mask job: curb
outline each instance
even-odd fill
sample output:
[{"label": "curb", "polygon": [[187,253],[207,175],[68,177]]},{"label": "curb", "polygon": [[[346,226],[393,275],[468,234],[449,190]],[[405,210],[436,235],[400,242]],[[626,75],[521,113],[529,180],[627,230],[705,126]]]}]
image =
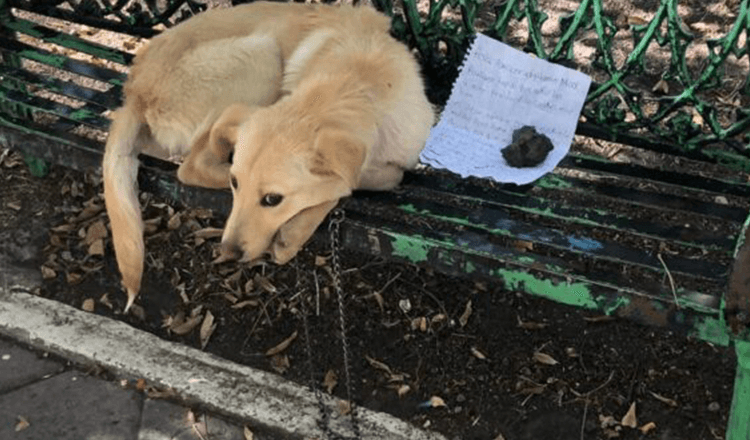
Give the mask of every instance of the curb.
[{"label": "curb", "polygon": [[[231,362],[193,348],[167,341],[118,321],[82,311],[67,305],[30,294],[28,287],[0,285],[0,334],[79,363],[98,364],[122,376],[143,378],[149,383],[172,388],[184,399],[200,404],[212,412],[282,433],[291,438],[325,438],[326,434],[318,425],[320,410],[317,398],[312,390],[275,375]],[[361,439],[446,440],[441,434],[422,430],[393,416],[358,407],[358,417]],[[329,426],[334,435],[354,437],[348,417],[341,416],[338,410],[341,400],[323,393],[323,400],[331,415]]]}]

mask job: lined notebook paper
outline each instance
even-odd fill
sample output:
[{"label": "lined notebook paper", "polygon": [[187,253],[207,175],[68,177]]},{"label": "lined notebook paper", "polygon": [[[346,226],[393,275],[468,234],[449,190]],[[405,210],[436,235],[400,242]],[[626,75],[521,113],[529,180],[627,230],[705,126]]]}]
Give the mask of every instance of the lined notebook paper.
[{"label": "lined notebook paper", "polygon": [[[587,94],[591,79],[583,73],[539,59],[479,33],[473,43],[463,64],[439,123],[433,128],[421,156],[422,162],[435,168],[448,169],[465,177],[472,176],[491,178],[499,182],[530,183],[552,170],[567,154],[574,135],[579,115]],[[507,164],[500,151],[510,144],[513,131],[526,125],[533,126],[552,141],[554,147],[544,162],[535,167],[515,168]]]}]

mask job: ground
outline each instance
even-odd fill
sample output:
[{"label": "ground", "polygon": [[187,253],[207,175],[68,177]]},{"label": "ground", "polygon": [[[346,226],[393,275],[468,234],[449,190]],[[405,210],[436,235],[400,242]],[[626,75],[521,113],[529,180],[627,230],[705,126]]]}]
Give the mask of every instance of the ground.
[{"label": "ground", "polygon": [[[513,292],[479,280],[452,278],[415,266],[385,262],[371,256],[341,252],[342,275],[353,398],[357,404],[389,413],[455,439],[723,439],[731,398],[735,361],[732,351],[663,330],[612,319]],[[100,179],[53,166],[46,178],[33,177],[19,155],[6,150],[0,163],[0,266],[20,265],[40,271],[45,280],[38,294],[125,322],[159,336],[205,350],[231,360],[280,374],[291,380],[309,385],[311,375],[317,387],[345,398],[346,390],[336,297],[331,281],[331,251],[316,238],[289,265],[246,268],[233,264],[211,264],[218,239],[213,231],[225,221],[206,210],[178,208],[144,194],[148,257],[143,289],[133,314],[120,314],[124,304],[102,202]]]}]

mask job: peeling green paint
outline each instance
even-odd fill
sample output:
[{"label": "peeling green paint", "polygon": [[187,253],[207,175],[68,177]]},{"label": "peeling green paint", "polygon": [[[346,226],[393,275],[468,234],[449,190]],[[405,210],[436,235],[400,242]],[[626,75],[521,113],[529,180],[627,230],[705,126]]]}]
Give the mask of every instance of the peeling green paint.
[{"label": "peeling green paint", "polygon": [[3,23],[9,28],[14,30],[42,40],[46,42],[52,43],[103,59],[113,61],[124,65],[126,63],[123,55],[109,48],[91,43],[61,32],[56,33],[53,35],[49,35],[37,28],[38,24],[23,20],[13,20]]},{"label": "peeling green paint", "polygon": [[54,67],[59,68],[63,68],[67,60],[68,59],[63,56],[42,54],[38,52],[31,50],[23,50],[18,52],[21,57],[36,61]]},{"label": "peeling green paint", "polygon": [[[604,305],[603,310],[606,315],[613,315],[616,311],[622,307],[630,306],[631,300],[629,297],[623,296],[622,295],[617,297],[615,301],[609,304]],[[597,298],[597,303],[601,304],[602,302],[600,298]]]},{"label": "peeling green paint", "polygon": [[735,348],[738,364],[735,379],[733,397],[726,435],[726,440],[750,440],[750,342],[742,341],[735,341]]},{"label": "peeling green paint", "polygon": [[393,255],[396,256],[405,258],[413,263],[417,263],[427,261],[429,249],[433,246],[429,245],[422,236],[417,235],[409,237],[401,235],[392,236],[392,241]]},{"label": "peeling green paint", "polygon": [[572,184],[559,176],[554,174],[549,173],[536,181],[535,185],[542,188],[549,189],[569,189],[573,187]]},{"label": "peeling green paint", "polygon": [[708,316],[696,316],[693,327],[693,330],[689,333],[693,336],[700,339],[717,345],[726,346],[730,344],[730,338],[725,321],[720,316],[719,318]]},{"label": "peeling green paint", "polygon": [[538,279],[528,272],[503,269],[497,269],[494,274],[504,280],[506,288],[513,290],[519,290],[550,299],[560,303],[590,309],[597,309],[598,305],[592,296],[589,287],[586,283],[564,283],[556,284],[552,281],[548,279]]}]

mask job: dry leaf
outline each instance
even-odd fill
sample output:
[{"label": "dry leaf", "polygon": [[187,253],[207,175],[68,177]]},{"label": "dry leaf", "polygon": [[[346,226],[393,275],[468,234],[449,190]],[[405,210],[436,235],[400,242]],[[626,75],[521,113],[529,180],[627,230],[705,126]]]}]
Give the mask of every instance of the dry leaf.
[{"label": "dry leaf", "polygon": [[314,262],[315,266],[320,267],[325,265],[327,261],[327,259],[326,258],[322,256],[316,255],[315,258]]},{"label": "dry leaf", "polygon": [[533,355],[533,359],[537,362],[546,365],[556,365],[560,362],[557,361],[551,356],[544,353],[539,352],[535,352]]},{"label": "dry leaf", "polygon": [[159,225],[161,224],[162,218],[160,217],[156,217],[154,218],[145,220],[144,223],[144,233],[148,235],[155,233],[158,229]]},{"label": "dry leaf", "polygon": [[470,317],[472,313],[472,302],[470,299],[466,304],[464,312],[462,314],[459,319],[460,326],[463,327],[467,324]]},{"label": "dry leaf", "polygon": [[88,255],[95,256],[95,255],[102,256],[104,255],[104,241],[101,239],[99,239],[95,241],[88,247]]},{"label": "dry leaf", "polygon": [[28,428],[30,425],[29,421],[24,417],[19,415],[17,418],[18,420],[15,426],[15,432],[19,432]]},{"label": "dry leaf", "polygon": [[406,314],[410,312],[412,308],[412,306],[409,300],[410,299],[404,299],[399,301],[399,307],[402,311],[402,312]]},{"label": "dry leaf", "polygon": [[41,266],[41,271],[43,279],[47,280],[50,279],[54,278],[58,275],[57,274],[55,270],[47,266]]},{"label": "dry leaf", "polygon": [[82,275],[78,273],[74,272],[73,272],[66,274],[66,280],[69,285],[74,285],[80,283],[82,280]]},{"label": "dry leaf", "polygon": [[337,376],[334,370],[330,369],[326,374],[323,381],[323,385],[329,394],[331,394],[333,390],[336,386],[338,382],[337,381]]},{"label": "dry leaf", "polygon": [[436,315],[431,318],[431,325],[435,325],[447,320],[447,316],[444,314],[441,313]]},{"label": "dry leaf", "polygon": [[292,335],[287,338],[280,343],[276,346],[268,350],[265,354],[267,356],[273,356],[286,350],[289,346],[298,336],[298,332],[295,330]]},{"label": "dry leaf", "polygon": [[475,347],[471,347],[471,353],[477,358],[482,360],[486,360],[486,356],[476,348]]},{"label": "dry leaf", "polygon": [[171,216],[169,220],[168,221],[167,226],[168,230],[174,230],[178,229],[181,225],[182,224],[181,217],[180,213],[178,212]]},{"label": "dry leaf", "polygon": [[409,385],[403,384],[397,390],[397,394],[400,398],[406,395],[411,389]]},{"label": "dry leaf", "polygon": [[206,346],[212,334],[216,328],[218,324],[214,324],[214,317],[210,311],[207,311],[199,332],[200,339],[201,345],[201,349],[205,349]]},{"label": "dry leaf", "polygon": [[444,401],[441,397],[436,396],[432,396],[429,401],[431,407],[442,407],[446,406],[445,402]]},{"label": "dry leaf", "polygon": [[416,330],[418,329],[423,332],[426,332],[427,328],[427,321],[425,317],[418,317],[420,318],[416,318],[411,321],[411,328],[412,330]]},{"label": "dry leaf", "polygon": [[516,250],[524,252],[529,251],[533,251],[534,246],[532,242],[520,240],[517,240],[513,242],[513,246]]},{"label": "dry leaf", "polygon": [[145,379],[143,378],[138,378],[136,381],[135,388],[137,391],[142,392],[146,389],[147,385],[147,383]]},{"label": "dry leaf", "polygon": [[654,422],[650,422],[640,427],[639,429],[643,434],[647,434],[651,431],[656,428],[656,424]]},{"label": "dry leaf", "polygon": [[87,312],[92,312],[94,311],[95,303],[93,299],[92,298],[88,298],[83,301],[81,309]]},{"label": "dry leaf", "polygon": [[672,407],[677,407],[678,403],[674,400],[663,396],[653,392],[649,391],[650,394],[655,398],[663,403],[664,403]]},{"label": "dry leaf", "polygon": [[276,354],[278,355],[271,356],[270,360],[271,366],[278,374],[283,374],[289,369],[290,365],[289,359],[286,355],[280,354]]},{"label": "dry leaf", "polygon": [[114,306],[108,297],[108,295],[109,294],[105,293],[100,297],[99,302],[110,309],[112,309],[115,307]]},{"label": "dry leaf", "polygon": [[[104,209],[104,205],[97,204],[92,202],[86,205],[84,209],[74,218],[73,222],[77,223],[91,218],[100,213]],[[76,185],[71,186],[71,193],[73,193]]]},{"label": "dry leaf", "polygon": [[664,79],[660,79],[654,86],[652,89],[652,92],[659,92],[663,94],[668,94],[669,92],[669,88],[668,84]]},{"label": "dry leaf", "polygon": [[239,309],[247,307],[254,307],[258,305],[260,303],[256,300],[244,300],[246,301],[241,301],[236,303],[231,306],[232,309]]},{"label": "dry leaf", "polygon": [[628,16],[628,24],[631,25],[644,25],[649,23],[648,21],[640,17],[636,16]]},{"label": "dry leaf", "polygon": [[637,403],[633,402],[625,416],[622,418],[621,425],[626,427],[635,428],[637,427],[636,408],[636,404]]},{"label": "dry leaf", "polygon": [[502,433],[500,433],[493,439],[496,440],[506,440],[506,439]]},{"label": "dry leaf", "polygon": [[337,407],[338,411],[341,415],[348,415],[351,411],[351,403],[348,401],[343,400],[339,400],[337,403]]},{"label": "dry leaf", "polygon": [[88,229],[87,229],[84,242],[86,245],[90,245],[95,242],[102,239],[107,238],[108,232],[103,220],[100,220],[92,224]]},{"label": "dry leaf", "polygon": [[519,315],[518,317],[517,315],[518,327],[528,330],[535,330],[547,328],[548,324],[544,323],[538,323],[530,321],[522,321]]},{"label": "dry leaf", "polygon": [[254,440],[254,436],[253,433],[248,426],[244,426],[243,432],[244,438],[244,440]]},{"label": "dry leaf", "polygon": [[20,203],[18,202],[7,202],[5,206],[16,211],[20,211],[22,207]]},{"label": "dry leaf", "polygon": [[604,322],[608,322],[614,320],[614,317],[607,315],[599,315],[601,316],[587,317],[583,317],[584,321],[594,323]]},{"label": "dry leaf", "polygon": [[197,230],[193,234],[196,238],[200,238],[204,239],[215,238],[221,237],[223,230],[219,228],[207,227]]},{"label": "dry leaf", "polygon": [[265,277],[257,277],[256,281],[257,281],[259,286],[264,290],[269,293],[273,294],[277,292],[277,288]]},{"label": "dry leaf", "polygon": [[365,357],[369,364],[373,367],[389,374],[389,375],[393,375],[393,373],[390,367],[384,363],[365,355]]},{"label": "dry leaf", "polygon": [[184,335],[190,333],[202,320],[202,315],[192,316],[187,319],[176,319],[181,316],[178,314],[173,321],[169,328],[172,332],[178,335]]},{"label": "dry leaf", "polygon": [[129,312],[134,316],[140,320],[144,322],[146,318],[145,311],[142,306],[141,306],[137,304],[132,304]]}]

